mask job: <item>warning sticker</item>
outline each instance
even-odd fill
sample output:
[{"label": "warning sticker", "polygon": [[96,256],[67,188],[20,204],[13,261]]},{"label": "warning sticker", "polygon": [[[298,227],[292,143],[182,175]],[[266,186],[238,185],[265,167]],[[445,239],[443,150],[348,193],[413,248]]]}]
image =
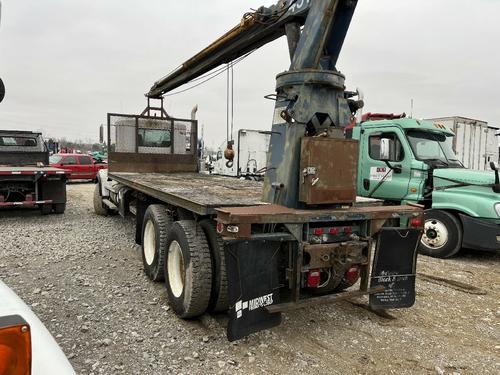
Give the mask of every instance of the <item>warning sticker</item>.
[{"label": "warning sticker", "polygon": [[382,179],[385,181],[391,181],[392,179],[393,172],[390,168],[386,167],[371,167],[370,170],[370,180],[373,181],[381,181]]},{"label": "warning sticker", "polygon": [[287,122],[281,117],[281,113],[286,109],[286,106],[282,106],[284,107],[276,107],[274,111],[273,121],[273,125],[285,123]]}]

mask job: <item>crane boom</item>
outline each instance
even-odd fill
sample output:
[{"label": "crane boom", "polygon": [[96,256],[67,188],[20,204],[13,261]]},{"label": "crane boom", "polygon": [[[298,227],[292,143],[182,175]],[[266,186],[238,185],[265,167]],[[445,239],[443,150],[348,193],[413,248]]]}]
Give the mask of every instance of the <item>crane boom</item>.
[{"label": "crane boom", "polygon": [[[345,92],[344,77],[335,67],[358,0],[281,0],[271,7],[261,7],[255,12],[246,14],[238,25],[206,48],[184,63],[172,73],[156,82],[147,94],[147,98],[162,98],[164,94],[226,63],[233,61],[283,35],[287,36],[291,62],[289,70],[277,75],[275,111],[263,192],[263,201],[280,204],[292,208],[303,208],[312,202],[306,202],[300,197],[299,185],[303,187],[304,176],[300,168],[302,138],[318,135],[330,138],[343,138],[343,128],[349,124],[353,105],[348,99],[350,94]],[[330,192],[323,195],[328,198],[321,200],[325,204],[338,202],[337,187],[323,186]],[[346,196],[356,196],[350,185],[342,190],[345,194],[342,200],[346,201]]]},{"label": "crane boom", "polygon": [[[149,91],[146,96],[152,98],[159,98],[165,94],[214,69],[223,64],[227,64],[264,45],[285,35],[289,37],[290,52],[292,59],[300,34],[300,27],[304,25],[310,10],[311,4],[323,0],[280,0],[277,4],[270,7],[260,7],[257,11],[245,14],[239,24],[194,56],[185,62],[177,69],[168,75],[156,81]],[[338,56],[354,10],[356,1],[339,1],[340,5],[329,36],[326,41],[330,56]]]}]

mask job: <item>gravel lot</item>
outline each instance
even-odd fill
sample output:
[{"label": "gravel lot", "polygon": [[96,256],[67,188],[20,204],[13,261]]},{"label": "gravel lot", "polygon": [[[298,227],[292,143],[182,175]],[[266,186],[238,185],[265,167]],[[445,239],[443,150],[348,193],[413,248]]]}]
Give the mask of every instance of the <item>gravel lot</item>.
[{"label": "gravel lot", "polygon": [[235,343],[227,342],[225,336],[225,317],[206,315],[196,321],[179,320],[168,307],[163,285],[150,282],[143,274],[140,256],[134,242],[134,227],[132,219],[124,220],[120,216],[100,217],[94,215],[92,207],[93,184],[68,184],[69,201],[65,215],[40,216],[37,210],[1,211],[0,218],[3,239],[0,257],[0,278],[25,300],[51,331],[79,374],[196,374],[229,373],[374,374],[500,374],[500,255],[465,251],[454,259],[443,261],[421,256],[419,260],[416,305],[411,309],[390,311],[390,316],[381,317],[352,302],[365,303],[366,298],[287,313],[281,326]]}]

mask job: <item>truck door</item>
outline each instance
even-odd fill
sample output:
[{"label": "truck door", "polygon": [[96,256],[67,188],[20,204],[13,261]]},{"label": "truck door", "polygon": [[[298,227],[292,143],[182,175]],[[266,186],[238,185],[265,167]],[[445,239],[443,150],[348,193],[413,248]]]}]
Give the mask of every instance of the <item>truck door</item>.
[{"label": "truck door", "polygon": [[62,168],[70,171],[71,173],[69,177],[73,179],[78,178],[78,167],[77,160],[75,156],[65,156],[61,162],[61,164]]},{"label": "truck door", "polygon": [[[381,132],[380,129],[365,129],[361,145],[360,156],[360,180],[358,184],[359,195],[389,200],[403,200],[408,193],[408,189],[411,175],[411,153],[402,141],[404,137],[399,131],[395,130]],[[386,162],[380,159],[380,143],[383,138],[389,139],[390,148],[389,157],[389,163],[394,169],[389,168]]]},{"label": "truck door", "polygon": [[85,179],[91,179],[95,178],[94,173],[94,166],[92,160],[90,156],[83,155],[78,157],[79,161],[79,166],[80,178]]}]

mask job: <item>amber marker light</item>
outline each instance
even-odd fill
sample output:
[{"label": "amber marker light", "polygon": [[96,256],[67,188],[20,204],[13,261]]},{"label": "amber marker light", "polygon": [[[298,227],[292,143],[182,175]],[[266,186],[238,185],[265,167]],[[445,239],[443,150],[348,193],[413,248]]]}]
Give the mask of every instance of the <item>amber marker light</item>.
[{"label": "amber marker light", "polygon": [[31,342],[30,327],[22,317],[17,315],[0,317],[0,375],[30,375],[31,371]]}]

